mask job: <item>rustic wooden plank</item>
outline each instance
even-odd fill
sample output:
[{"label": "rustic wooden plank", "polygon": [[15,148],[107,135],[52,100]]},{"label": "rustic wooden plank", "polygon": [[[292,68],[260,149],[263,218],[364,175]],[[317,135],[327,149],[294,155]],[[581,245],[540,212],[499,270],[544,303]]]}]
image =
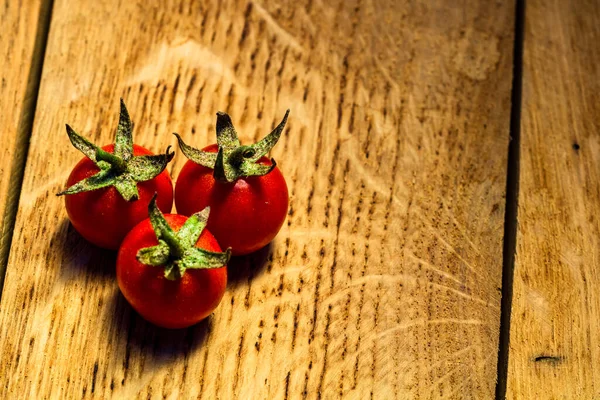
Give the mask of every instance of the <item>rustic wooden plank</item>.
[{"label": "rustic wooden plank", "polygon": [[[513,5],[503,2],[457,6],[444,1],[399,2],[365,1],[224,2],[218,7],[199,2],[79,1],[56,0],[31,148],[15,236],[0,314],[0,396],[23,392],[31,397],[198,398],[378,398],[492,396],[496,377],[505,175],[511,88]],[[289,126],[273,154],[287,177],[292,199],[289,217],[276,241],[266,250],[231,263],[229,291],[212,318],[192,329],[172,332],[154,328],[134,314],[120,295],[114,277],[114,254],[90,247],[69,227],[61,200],[54,197],[80,155],[69,147],[62,125],[67,122],[99,143],[112,140],[119,96],[124,96],[136,125],[135,136],[139,143],[157,150],[175,142],[169,132],[180,132],[188,142],[199,146],[212,142],[216,110],[230,112],[244,141],[265,135],[290,107],[292,111]],[[178,153],[172,171],[177,172],[186,160]]]},{"label": "rustic wooden plank", "polygon": [[3,0],[0,4],[0,104],[0,121],[2,145],[2,155],[0,159],[0,294],[1,294],[4,275],[10,244],[11,235],[18,199],[28,138],[30,133],[33,104],[32,100],[37,90],[36,74],[40,67],[34,63],[41,61],[41,56],[35,59],[34,55],[39,14],[42,7],[42,0],[31,0],[25,8],[23,4],[8,0]]},{"label": "rustic wooden plank", "polygon": [[518,229],[510,339],[507,397],[512,399],[535,398],[564,398],[583,399],[600,398],[600,296],[597,291],[600,284],[600,165],[600,79],[598,43],[600,39],[600,12],[595,1],[580,0],[570,2],[533,0],[527,2],[525,33],[521,137],[520,189],[518,213]]}]

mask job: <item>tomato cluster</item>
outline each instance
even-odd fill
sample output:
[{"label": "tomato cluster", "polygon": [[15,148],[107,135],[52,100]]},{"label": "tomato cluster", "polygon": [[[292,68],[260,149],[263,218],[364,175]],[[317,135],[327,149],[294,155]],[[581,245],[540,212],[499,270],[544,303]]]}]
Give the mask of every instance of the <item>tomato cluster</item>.
[{"label": "tomato cluster", "polygon": [[[289,110],[280,124],[262,140],[252,145],[241,145],[229,115],[217,112],[217,142],[200,150],[189,146],[176,134],[180,149],[188,159],[180,173],[174,189],[170,175],[165,168],[175,155],[168,148],[164,154],[155,155],[143,147],[133,144],[132,133],[133,125],[122,99],[115,144],[98,147],[79,135],[67,124],[67,133],[72,144],[86,156],[73,169],[67,181],[68,188],[57,195],[64,195],[67,213],[74,228],[88,241],[102,248],[118,250],[116,270],[118,284],[125,298],[142,317],[158,326],[176,328],[191,326],[208,316],[217,307],[225,292],[227,280],[227,263],[231,255],[241,256],[256,251],[271,242],[281,228],[287,214],[289,198],[285,180],[275,161],[266,156],[279,139],[287,120]],[[174,199],[178,214],[170,214]]]}]

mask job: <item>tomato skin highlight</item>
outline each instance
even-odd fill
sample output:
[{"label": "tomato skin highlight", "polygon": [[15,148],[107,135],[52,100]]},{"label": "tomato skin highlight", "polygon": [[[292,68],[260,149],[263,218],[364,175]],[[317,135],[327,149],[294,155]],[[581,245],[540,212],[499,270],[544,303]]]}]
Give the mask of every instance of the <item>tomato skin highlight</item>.
[{"label": "tomato skin highlight", "polygon": [[[148,218],[134,227],[124,240],[120,248],[117,259],[117,279],[121,292],[134,309],[146,320],[158,326],[173,329],[188,327],[197,323],[211,314],[221,301],[227,285],[227,267],[207,269],[187,269],[181,278],[169,281],[164,275],[164,268],[146,265],[139,262],[135,256],[140,249],[157,245],[158,241]],[[195,246],[215,252],[220,252],[221,248],[209,230],[204,228]],[[186,222],[187,216],[166,213],[164,217],[175,232]]]},{"label": "tomato skin highlight", "polygon": [[[175,186],[175,204],[178,213],[189,216],[203,209],[207,206],[211,207],[208,228],[224,248],[231,247],[233,255],[245,255],[260,249],[272,241],[279,231],[285,220],[288,211],[289,197],[286,182],[280,170],[276,167],[266,175],[240,178],[232,183],[218,181],[213,176],[213,170],[188,160],[181,171]],[[217,144],[204,147],[203,151],[218,152]],[[259,161],[261,164],[270,165],[271,161],[263,156]]]},{"label": "tomato skin highlight", "polygon": [[[148,217],[148,205],[154,193],[158,193],[157,204],[160,210],[164,213],[170,212],[173,204],[173,185],[168,172],[164,170],[155,178],[137,184],[139,195],[139,200],[126,202],[114,187],[110,187],[65,196],[65,203],[68,216],[74,228],[88,241],[102,248],[117,250],[123,239],[132,228],[141,221]],[[99,168],[89,159],[85,157],[74,167],[67,181],[67,188],[72,185],[99,172]],[[134,144],[133,148],[134,156],[153,154],[149,150]],[[111,144],[101,148],[106,151],[112,153],[115,145]]]}]

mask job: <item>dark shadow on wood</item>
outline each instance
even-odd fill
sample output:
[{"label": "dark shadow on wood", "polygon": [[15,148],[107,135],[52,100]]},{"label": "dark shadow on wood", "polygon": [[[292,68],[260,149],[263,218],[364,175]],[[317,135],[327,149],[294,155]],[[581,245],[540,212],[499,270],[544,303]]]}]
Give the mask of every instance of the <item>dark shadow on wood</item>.
[{"label": "dark shadow on wood", "polygon": [[522,104],[522,82],[525,15],[526,0],[516,0],[514,49],[513,60],[513,80],[511,100],[510,135],[506,191],[506,200],[504,230],[503,257],[502,288],[500,330],[497,372],[496,400],[505,400],[507,387],[511,313],[513,292],[514,269],[517,234],[517,221],[519,186],[520,140],[520,128]]},{"label": "dark shadow on wood", "polygon": [[212,315],[193,326],[183,329],[169,329],[157,327],[143,319],[128,303],[116,286],[114,293],[108,301],[106,307],[113,318],[109,318],[109,323],[103,328],[108,332],[112,329],[116,329],[116,335],[126,335],[126,343],[125,354],[119,353],[116,357],[124,357],[124,364],[126,371],[129,365],[130,357],[143,358],[145,362],[157,366],[176,361],[181,358],[187,357],[203,345],[212,329]]},{"label": "dark shadow on wood", "polygon": [[51,240],[52,246],[60,252],[61,272],[60,276],[69,278],[80,276],[90,276],[99,279],[116,279],[116,262],[117,252],[100,248],[88,242],[73,228],[68,219],[65,218],[56,230]]},{"label": "dark shadow on wood", "polygon": [[245,256],[240,256],[232,257],[228,265],[228,287],[235,287],[250,281],[254,278],[261,275],[265,270],[265,268],[272,260],[274,249],[273,241],[266,246],[255,252]]},{"label": "dark shadow on wood", "polygon": [[0,300],[1,297],[15,224],[29,145],[34,119],[41,79],[42,69],[45,54],[53,7],[53,0],[46,0],[41,3],[30,70],[28,75],[26,88],[18,124],[14,155],[8,177],[9,183],[2,229],[0,233]]},{"label": "dark shadow on wood", "polygon": [[128,364],[130,356],[143,357],[145,362],[154,365],[161,365],[189,355],[204,343],[211,329],[211,316],[189,328],[172,330],[158,327],[144,320],[129,304],[120,292],[116,279],[116,264],[117,252],[96,247],[88,242],[73,228],[68,219],[64,219],[50,241],[50,245],[60,249],[61,255],[61,271],[58,279],[91,279],[104,282],[113,286],[113,292],[106,301],[102,303],[100,313],[105,316],[98,320],[99,328],[104,332],[106,340],[122,340],[126,340],[125,354],[115,354],[116,357],[125,357],[124,364]]}]

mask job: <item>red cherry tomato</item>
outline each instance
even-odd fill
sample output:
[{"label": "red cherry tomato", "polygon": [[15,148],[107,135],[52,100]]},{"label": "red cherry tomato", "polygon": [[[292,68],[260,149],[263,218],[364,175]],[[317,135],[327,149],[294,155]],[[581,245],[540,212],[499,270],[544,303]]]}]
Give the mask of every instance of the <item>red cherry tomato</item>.
[{"label": "red cherry tomato", "polygon": [[[131,202],[125,201],[113,186],[104,188],[65,196],[65,202],[68,216],[74,228],[88,241],[100,247],[117,250],[123,239],[132,228],[141,221],[148,217],[148,205],[154,193],[158,193],[157,205],[164,214],[171,211],[173,200],[173,186],[169,173],[165,170],[154,178],[137,184],[139,199]],[[72,185],[99,172],[99,168],[88,158],[83,158],[73,169],[67,181],[67,188]],[[148,150],[135,144],[133,146],[134,156],[154,154]],[[113,144],[101,148],[106,151],[112,153],[114,148]]]},{"label": "red cherry tomato", "polygon": [[[142,317],[156,325],[167,328],[183,328],[195,324],[208,316],[217,307],[225,292],[227,281],[227,267],[207,269],[187,269],[181,278],[169,281],[164,275],[164,268],[146,265],[139,262],[135,256],[140,249],[157,245],[158,241],[148,218],[137,225],[125,238],[118,253],[117,264],[117,278],[118,284],[125,298]],[[204,228],[195,246],[214,252],[220,252],[221,249],[215,238],[208,230]],[[165,214],[165,219],[175,232],[185,223],[187,217],[173,214]]]},{"label": "red cherry tomato", "polygon": [[[189,160],[181,171],[175,186],[175,201],[177,212],[184,215],[190,215],[203,209],[207,206],[212,207],[207,228],[214,234],[221,246],[231,247],[233,255],[244,255],[260,249],[272,241],[285,221],[289,201],[287,185],[281,171],[276,167],[266,175],[240,178],[234,182],[230,183],[215,180],[212,169],[197,164]],[[217,152],[218,146],[214,144],[202,149],[209,152]],[[271,161],[263,156],[258,162],[270,166]]]}]

